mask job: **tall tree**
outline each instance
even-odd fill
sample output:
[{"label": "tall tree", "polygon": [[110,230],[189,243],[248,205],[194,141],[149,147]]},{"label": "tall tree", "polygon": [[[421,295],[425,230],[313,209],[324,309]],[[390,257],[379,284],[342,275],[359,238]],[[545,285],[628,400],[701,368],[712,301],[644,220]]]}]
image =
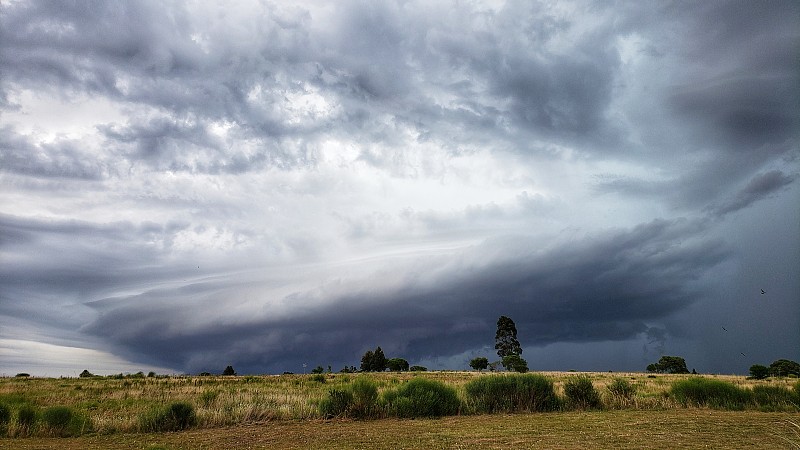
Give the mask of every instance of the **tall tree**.
[{"label": "tall tree", "polygon": [[519,355],[523,353],[519,342],[517,338],[517,330],[513,320],[506,316],[500,316],[497,323],[497,328],[495,340],[495,348],[499,357],[502,358],[512,355]]}]

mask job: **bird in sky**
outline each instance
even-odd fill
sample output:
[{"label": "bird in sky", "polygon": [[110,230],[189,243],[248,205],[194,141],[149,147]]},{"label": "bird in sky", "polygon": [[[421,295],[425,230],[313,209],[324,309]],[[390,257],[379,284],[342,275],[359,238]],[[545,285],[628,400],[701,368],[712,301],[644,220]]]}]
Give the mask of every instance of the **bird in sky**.
[{"label": "bird in sky", "polygon": [[764,295],[765,294],[765,290],[763,289],[761,289],[761,294]]},{"label": "bird in sky", "polygon": [[722,329],[727,332],[728,331],[723,325]]}]

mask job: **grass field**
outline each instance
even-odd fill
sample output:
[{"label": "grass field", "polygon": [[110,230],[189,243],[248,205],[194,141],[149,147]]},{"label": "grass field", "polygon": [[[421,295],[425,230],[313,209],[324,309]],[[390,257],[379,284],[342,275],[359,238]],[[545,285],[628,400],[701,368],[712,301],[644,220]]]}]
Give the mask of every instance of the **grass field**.
[{"label": "grass field", "polygon": [[797,423],[797,414],[680,409],[676,410],[632,410],[448,417],[440,419],[407,420],[387,419],[368,421],[323,421],[319,420],[275,421],[209,429],[197,429],[172,433],[94,435],[75,438],[42,438],[0,439],[0,449],[58,449],[62,450],[115,449],[263,449],[272,448],[381,449],[538,448],[561,449],[590,448],[646,448],[650,449],[701,448],[740,448],[767,449],[800,448],[800,434],[790,421]]},{"label": "grass field", "polygon": [[[651,375],[639,373],[596,373],[548,372],[542,374],[552,382],[557,396],[564,397],[564,385],[580,376],[587,376],[602,399],[601,411],[576,410],[565,403],[554,413],[476,414],[467,401],[457,415],[436,419],[399,420],[391,417],[372,420],[323,420],[319,405],[332,389],[347,389],[359,377],[367,377],[381,395],[417,377],[439,381],[453,388],[461,399],[466,398],[465,386],[477,377],[497,376],[472,372],[432,372],[426,373],[339,374],[226,377],[109,377],[54,379],[0,378],[0,404],[12,413],[0,433],[0,448],[17,449],[50,448],[70,449],[97,448],[177,449],[222,448],[477,448],[525,447],[568,448],[602,447],[607,448],[800,448],[800,415],[796,398],[768,407],[755,403],[727,408],[692,407],[680,402],[672,390],[678,382],[698,379],[688,375]],[[191,405],[197,419],[187,431],[143,433],[142,418],[174,401]],[[797,379],[749,380],[740,376],[704,376],[704,380],[722,381],[725,386],[735,386],[746,391],[798,391]],[[63,407],[82,419],[80,431],[68,433],[74,437],[59,437],[41,416],[54,406]],[[623,403],[612,395],[607,387],[624,379],[636,392]],[[38,414],[36,421],[25,427],[16,416],[25,408]]]}]

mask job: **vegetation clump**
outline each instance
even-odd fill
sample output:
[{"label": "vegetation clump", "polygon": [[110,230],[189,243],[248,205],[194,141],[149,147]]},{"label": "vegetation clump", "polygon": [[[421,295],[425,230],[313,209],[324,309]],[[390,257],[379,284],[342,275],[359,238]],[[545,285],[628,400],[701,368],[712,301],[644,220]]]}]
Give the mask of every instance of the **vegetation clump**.
[{"label": "vegetation clump", "polygon": [[389,415],[404,418],[429,417],[438,417],[457,414],[460,410],[461,403],[454,388],[438,381],[421,378],[414,378],[396,389],[384,393],[383,402]]},{"label": "vegetation clump", "polygon": [[544,376],[537,374],[509,374],[507,375],[491,375],[478,377],[467,383],[464,388],[466,395],[466,399],[471,410],[477,413],[498,413],[551,411],[558,408],[559,402],[555,392],[553,382]]},{"label": "vegetation clump", "polygon": [[722,409],[741,410],[750,402],[751,391],[740,388],[730,383],[719,380],[696,377],[692,377],[688,379],[675,381],[670,388],[669,395],[685,406],[708,407]]},{"label": "vegetation clump", "polygon": [[363,419],[375,417],[378,413],[377,402],[378,397],[377,386],[374,382],[364,376],[357,378],[348,388],[333,388],[328,391],[327,397],[322,400],[319,405],[320,414],[325,418],[344,417]]},{"label": "vegetation clump", "polygon": [[186,402],[175,402],[164,408],[155,408],[143,414],[140,418],[139,425],[141,431],[146,432],[180,431],[195,426],[197,422],[196,412],[193,406]]},{"label": "vegetation clump", "polygon": [[568,403],[573,407],[581,409],[601,409],[602,407],[600,396],[589,377],[584,375],[569,379],[564,386],[564,392]]}]

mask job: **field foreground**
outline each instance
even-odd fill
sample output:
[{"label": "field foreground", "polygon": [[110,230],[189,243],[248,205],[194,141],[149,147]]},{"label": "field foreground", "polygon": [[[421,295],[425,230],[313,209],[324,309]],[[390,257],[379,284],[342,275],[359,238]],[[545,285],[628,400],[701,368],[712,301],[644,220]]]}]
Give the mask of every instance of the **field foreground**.
[{"label": "field foreground", "polygon": [[306,448],[349,449],[354,448],[387,449],[456,448],[642,448],[744,448],[763,449],[800,448],[800,413],[769,413],[753,411],[725,411],[690,408],[674,410],[629,410],[586,412],[582,411],[503,415],[458,416],[439,419],[409,420],[388,419],[365,421],[334,420],[330,421],[313,420],[273,421],[207,429],[196,429],[172,433],[124,433],[108,435],[90,435],[74,438],[0,438],[0,449],[160,449],[225,449]]}]

